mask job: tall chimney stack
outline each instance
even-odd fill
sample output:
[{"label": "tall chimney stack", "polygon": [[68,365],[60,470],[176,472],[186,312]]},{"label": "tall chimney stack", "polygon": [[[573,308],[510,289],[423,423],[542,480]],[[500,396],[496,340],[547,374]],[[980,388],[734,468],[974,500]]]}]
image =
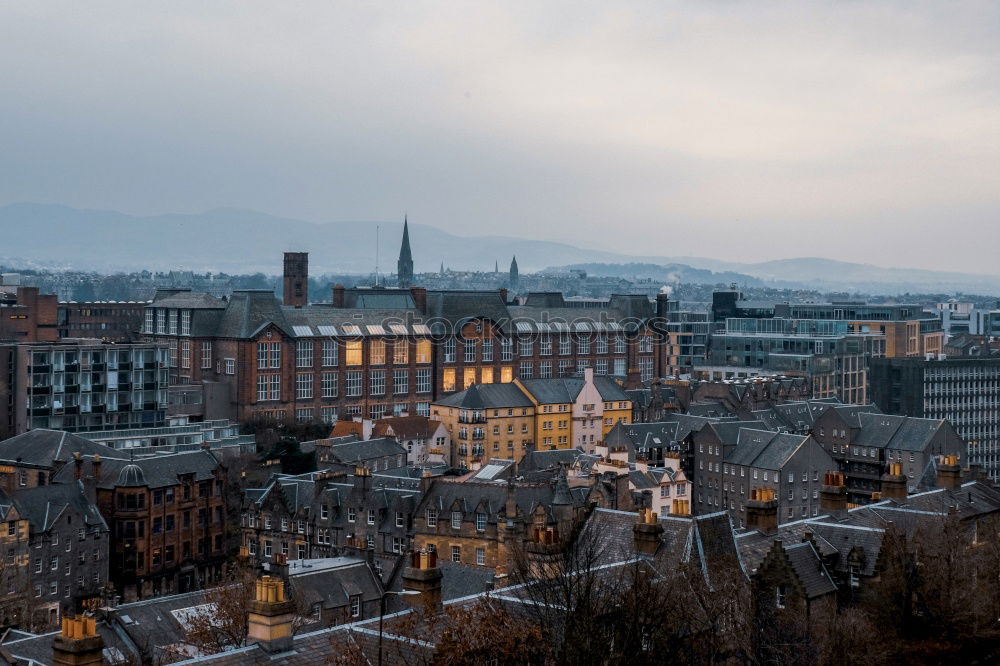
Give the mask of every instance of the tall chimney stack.
[{"label": "tall chimney stack", "polygon": [[406,596],[407,600],[413,599],[410,605],[421,606],[430,611],[440,610],[442,606],[442,573],[437,564],[437,552],[422,550],[412,552],[410,565],[404,569],[402,577],[403,589],[410,591],[418,592],[419,596]]},{"label": "tall chimney stack", "polygon": [[958,464],[957,456],[953,455],[940,456],[937,465],[937,486],[940,488],[952,489],[958,487],[961,483],[961,470]]},{"label": "tall chimney stack", "polygon": [[96,622],[94,618],[88,617],[71,618],[63,617],[61,631],[53,640],[52,647],[52,662],[54,666],[100,666],[103,662],[104,641],[96,631]]},{"label": "tall chimney stack", "polygon": [[268,653],[279,653],[291,650],[293,634],[293,621],[295,617],[295,604],[286,598],[284,580],[264,575],[256,581],[254,598],[250,603],[248,615],[248,639],[257,644]]},{"label": "tall chimney stack", "polygon": [[774,489],[769,487],[751,488],[750,499],[746,503],[746,530],[756,530],[764,534],[772,534],[777,530],[778,520],[778,503]]},{"label": "tall chimney stack", "polygon": [[844,474],[840,471],[826,472],[824,478],[824,482],[820,492],[820,508],[821,510],[834,516],[840,516],[847,512],[847,494]]},{"label": "tall chimney stack", "polygon": [[288,306],[301,307],[308,303],[308,253],[302,252],[284,252],[283,304]]},{"label": "tall chimney stack", "polygon": [[908,484],[907,477],[901,473],[901,463],[890,463],[887,472],[881,476],[881,499],[905,500],[908,494]]},{"label": "tall chimney stack", "polygon": [[341,308],[345,307],[345,286],[338,284],[332,288],[332,306],[336,308]]},{"label": "tall chimney stack", "polygon": [[661,544],[663,529],[655,512],[649,508],[641,508],[638,513],[638,520],[633,526],[634,547],[638,554],[651,557],[655,555]]}]

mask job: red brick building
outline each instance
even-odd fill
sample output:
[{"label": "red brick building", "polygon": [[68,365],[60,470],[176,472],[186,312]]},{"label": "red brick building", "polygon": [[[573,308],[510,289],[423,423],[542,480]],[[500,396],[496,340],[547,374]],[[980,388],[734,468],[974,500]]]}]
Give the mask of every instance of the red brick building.
[{"label": "red brick building", "polygon": [[173,361],[171,383],[221,383],[228,389],[232,419],[246,420],[258,417],[332,422],[341,417],[360,416],[375,418],[406,413],[428,415],[430,402],[472,384],[573,375],[590,366],[597,374],[614,375],[632,386],[662,374],[666,351],[665,338],[655,326],[656,310],[667,305],[638,295],[616,295],[605,301],[567,301],[558,293],[530,294],[521,302],[508,302],[506,291],[430,291],[416,287],[404,289],[334,287],[330,303],[307,304],[305,259],[297,254],[286,265],[287,293],[283,304],[269,291],[237,291],[227,300],[185,290],[160,291],[145,309],[142,337],[169,344]]}]

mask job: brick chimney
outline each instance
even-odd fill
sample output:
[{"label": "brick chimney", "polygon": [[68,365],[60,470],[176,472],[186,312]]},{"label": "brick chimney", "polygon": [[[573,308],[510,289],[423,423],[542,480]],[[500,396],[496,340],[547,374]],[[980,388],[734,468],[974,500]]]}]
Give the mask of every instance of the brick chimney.
[{"label": "brick chimney", "polygon": [[341,308],[345,307],[345,286],[338,284],[332,288],[332,305],[336,308]]},{"label": "brick chimney", "polygon": [[355,470],[352,481],[354,487],[364,493],[370,489],[371,485],[371,470],[365,467],[359,465]]},{"label": "brick chimney", "polygon": [[750,498],[746,503],[746,529],[759,531],[764,534],[771,534],[777,530],[778,520],[778,503],[774,489],[767,487],[751,488]]},{"label": "brick chimney", "polygon": [[881,489],[880,496],[882,499],[905,500],[908,494],[908,481],[906,476],[902,474],[900,463],[889,463],[887,472],[881,476]]},{"label": "brick chimney", "polygon": [[844,514],[847,510],[847,494],[844,474],[839,471],[826,472],[824,478],[824,482],[820,492],[820,510],[835,516]]},{"label": "brick chimney", "polygon": [[248,611],[248,642],[255,643],[262,649],[269,653],[287,652],[292,648],[293,625],[295,614],[295,603],[285,598],[285,581],[265,575],[256,581],[254,598],[250,603]]},{"label": "brick chimney", "polygon": [[416,308],[422,313],[426,313],[427,303],[427,289],[422,287],[410,287],[410,292]]},{"label": "brick chimney", "polygon": [[82,476],[82,468],[83,460],[82,455],[80,451],[73,452],[74,466],[74,477],[76,480],[80,480]]},{"label": "brick chimney", "polygon": [[958,487],[961,483],[961,472],[956,455],[949,455],[940,457],[937,463],[937,476],[936,483],[939,488],[945,488],[949,489]]},{"label": "brick chimney", "polygon": [[99,454],[94,454],[92,463],[93,471],[93,476],[96,481],[101,481],[101,476],[102,462]]},{"label": "brick chimney", "polygon": [[283,299],[284,305],[300,308],[308,303],[308,253],[300,252],[284,252]]},{"label": "brick chimney", "polygon": [[103,664],[103,655],[104,641],[96,631],[96,622],[94,618],[88,617],[70,618],[65,616],[62,620],[61,632],[53,639],[52,648],[53,653],[52,662],[54,666],[98,666]]},{"label": "brick chimney", "polygon": [[440,610],[442,606],[442,573],[437,564],[437,552],[422,550],[412,552],[410,565],[403,570],[402,583],[405,590],[418,592],[420,596],[414,595],[405,597],[411,606],[421,606],[430,611]]},{"label": "brick chimney", "polygon": [[663,528],[653,510],[648,508],[638,510],[638,520],[633,526],[634,548],[638,554],[651,557],[655,555],[662,542]]}]

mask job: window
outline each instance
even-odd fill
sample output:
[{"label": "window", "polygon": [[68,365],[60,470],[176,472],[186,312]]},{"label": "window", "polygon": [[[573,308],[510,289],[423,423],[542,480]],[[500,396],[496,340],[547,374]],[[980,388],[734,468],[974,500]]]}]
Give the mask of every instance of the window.
[{"label": "window", "polygon": [[358,371],[351,371],[346,373],[345,382],[345,395],[352,397],[361,396],[362,392],[362,372]]},{"label": "window", "polygon": [[405,514],[399,512],[395,512],[395,527],[405,527]]},{"label": "window", "polygon": [[189,340],[182,341],[181,348],[182,353],[181,362],[181,368],[191,368],[191,344]]},{"label": "window", "polygon": [[530,340],[519,340],[519,353],[521,357],[529,357],[533,355],[533,341],[529,339]]},{"label": "window", "polygon": [[280,375],[269,375],[269,400],[280,400],[281,383],[281,379]]},{"label": "window", "polygon": [[552,377],[552,361],[541,361],[539,365],[539,377],[543,379],[547,379]]},{"label": "window", "polygon": [[475,363],[477,354],[476,355],[477,340],[471,339],[472,340],[467,340],[463,343],[464,355],[464,363]]},{"label": "window", "polygon": [[235,359],[231,358],[225,358],[225,374],[230,375],[235,375]]},{"label": "window", "polygon": [[486,561],[485,560],[485,548],[476,548],[475,555],[476,553],[476,564],[479,566],[485,566]]},{"label": "window", "polygon": [[201,341],[201,368],[206,369],[211,368],[212,362],[212,343],[208,341]]},{"label": "window", "polygon": [[613,370],[612,374],[616,376],[624,376],[627,374],[626,367],[626,359],[616,358],[613,362]]},{"label": "window", "polygon": [[376,371],[371,371],[370,376],[370,395],[385,395],[385,370],[378,370]]},{"label": "window", "polygon": [[313,418],[314,410],[311,408],[296,408],[296,421],[299,423],[308,423],[312,422]]},{"label": "window", "polygon": [[487,523],[487,515],[484,513],[476,513],[476,527],[477,531],[485,531]]},{"label": "window", "polygon": [[301,368],[311,368],[313,365],[313,357],[314,345],[312,340],[301,340],[296,342],[296,367]]},{"label": "window", "polygon": [[608,340],[606,335],[601,334],[596,337],[596,354],[608,354]]},{"label": "window", "polygon": [[582,339],[578,339],[577,344],[577,353],[581,355],[590,355],[590,348],[591,344],[589,340]]},{"label": "window", "polygon": [[785,608],[786,594],[786,589],[784,585],[777,585],[775,593],[775,604],[777,608],[781,609]]},{"label": "window", "polygon": [[483,339],[482,342],[482,361],[487,362],[493,361],[493,351],[494,343],[492,339]]},{"label": "window", "polygon": [[552,344],[551,339],[548,335],[541,337],[539,341],[540,345],[540,349],[539,354],[543,356],[548,356],[552,354]]},{"label": "window", "polygon": [[322,342],[321,357],[321,362],[323,367],[333,367],[337,365],[338,356],[337,351],[337,343],[332,340],[325,340]]},{"label": "window", "polygon": [[521,379],[531,379],[533,371],[533,364],[529,361],[522,361],[519,365],[519,375]]},{"label": "window", "polygon": [[409,381],[408,383],[409,373],[407,369],[397,369],[393,371],[393,393],[396,395],[400,395],[408,393],[409,387],[408,389]]},{"label": "window", "polygon": [[416,362],[419,364],[431,363],[431,340],[423,339],[416,342]]},{"label": "window", "polygon": [[296,399],[311,399],[313,396],[313,389],[314,377],[313,373],[300,373],[296,375]]},{"label": "window", "polygon": [[461,547],[454,544],[451,548],[451,558],[452,562],[459,563],[461,562]]},{"label": "window", "polygon": [[571,344],[571,339],[567,336],[561,336],[559,342],[559,355],[568,355],[572,353]]},{"label": "window", "polygon": [[429,393],[431,390],[431,369],[428,368],[424,369],[416,369],[416,393]]},{"label": "window", "polygon": [[326,398],[336,398],[338,395],[338,391],[337,372],[323,372],[321,375],[321,397]]},{"label": "window", "polygon": [[336,407],[322,407],[320,411],[321,413],[321,418],[322,422],[327,424],[331,424],[335,423],[338,419],[338,413]]},{"label": "window", "polygon": [[351,617],[360,617],[361,601],[361,595],[352,595],[350,599],[350,607]]},{"label": "window", "polygon": [[356,518],[356,509],[352,507],[348,507],[348,522],[352,522],[351,523],[355,522]]},{"label": "window", "polygon": [[456,359],[456,342],[454,338],[450,338],[445,341],[443,355],[443,361],[447,363],[453,363]]},{"label": "window", "polygon": [[367,509],[367,525],[375,525],[375,511],[372,509]]},{"label": "window", "polygon": [[154,329],[155,311],[151,308],[146,308],[144,312],[145,318],[144,332],[151,334],[154,333]]},{"label": "window", "polygon": [[614,343],[615,341],[615,348],[614,350],[615,354],[622,354],[626,353],[626,341],[624,337],[616,337]]},{"label": "window", "polygon": [[462,520],[462,513],[459,511],[452,511],[451,516],[451,529],[460,529]]},{"label": "window", "polygon": [[386,360],[385,340],[371,340],[369,347],[369,361],[371,365],[384,365]]},{"label": "window", "polygon": [[433,509],[426,509],[426,521],[427,527],[437,527],[437,517],[438,519],[437,511]]},{"label": "window", "polygon": [[408,363],[408,359],[409,343],[405,340],[398,339],[393,341],[393,364],[398,365],[404,365]]},{"label": "window", "polygon": [[513,340],[509,338],[501,338],[501,361],[509,361],[513,359]]},{"label": "window", "polygon": [[362,364],[362,342],[359,340],[345,342],[345,364],[349,366],[357,366]]}]

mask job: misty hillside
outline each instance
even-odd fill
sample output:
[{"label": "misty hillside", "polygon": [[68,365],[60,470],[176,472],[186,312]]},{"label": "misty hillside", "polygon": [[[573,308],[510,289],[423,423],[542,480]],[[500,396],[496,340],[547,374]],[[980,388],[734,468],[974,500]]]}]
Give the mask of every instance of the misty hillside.
[{"label": "misty hillside", "polygon": [[763,281],[751,275],[730,271],[721,271],[717,272],[705,269],[694,268],[688,265],[677,263],[596,263],[592,262],[553,267],[546,270],[556,271],[583,270],[590,276],[609,277],[617,277],[649,279],[667,284],[685,283],[706,284],[733,283],[749,286],[766,286]]},{"label": "misty hillside", "polygon": [[[236,273],[280,273],[282,251],[309,251],[311,273],[372,273],[376,263],[376,225],[381,227],[378,262],[382,273],[394,273],[403,223],[366,221],[317,223],[234,209],[217,209],[202,213],[133,216],[114,211],[86,210],[54,205],[20,203],[0,207],[0,263],[8,266],[113,271],[176,269]],[[920,292],[929,293],[960,292],[984,294],[1000,294],[1000,276],[881,267],[819,258],[794,258],[758,263],[732,263],[709,258],[632,255],[582,248],[564,243],[495,236],[458,236],[424,224],[411,222],[411,241],[416,272],[436,271],[442,262],[454,270],[492,270],[496,261],[504,271],[515,254],[522,272],[538,271],[550,267],[579,268],[595,275],[630,275],[672,282],[761,284],[781,287],[885,293]]]}]

